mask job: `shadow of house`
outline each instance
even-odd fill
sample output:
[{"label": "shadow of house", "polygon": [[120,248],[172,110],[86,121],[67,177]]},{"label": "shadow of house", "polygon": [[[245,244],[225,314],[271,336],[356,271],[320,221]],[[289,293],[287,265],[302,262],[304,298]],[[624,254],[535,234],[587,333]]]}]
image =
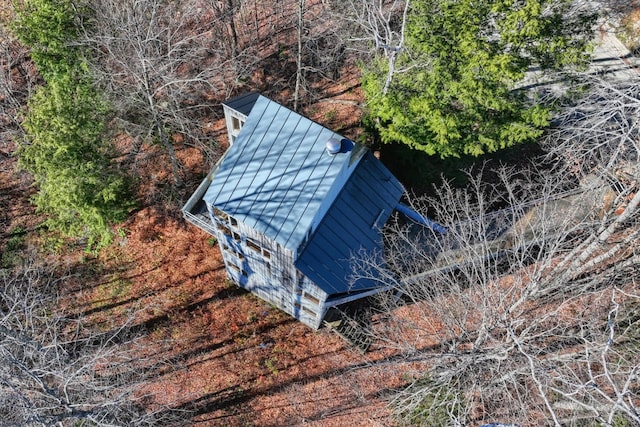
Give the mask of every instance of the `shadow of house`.
[{"label": "shadow of house", "polygon": [[228,277],[234,282],[314,329],[319,328],[330,308],[372,295],[382,290],[375,280],[364,279],[352,280],[350,259],[357,253],[377,254],[382,264],[384,253],[381,230],[395,208],[404,191],[402,185],[369,150],[259,94],[251,93],[230,100],[223,104],[230,146],[182,209],[185,219],[216,237],[222,252]]}]

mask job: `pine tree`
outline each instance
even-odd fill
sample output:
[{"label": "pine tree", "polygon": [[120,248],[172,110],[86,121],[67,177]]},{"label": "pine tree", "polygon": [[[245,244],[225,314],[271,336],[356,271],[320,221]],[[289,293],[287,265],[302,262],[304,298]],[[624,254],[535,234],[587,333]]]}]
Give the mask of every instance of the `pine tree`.
[{"label": "pine tree", "polygon": [[375,61],[364,70],[363,85],[368,105],[368,113],[384,142],[399,141],[419,150],[445,157],[467,154],[476,156],[532,140],[540,136],[550,119],[551,106],[529,100],[522,91],[514,90],[530,68],[536,66],[545,71],[583,66],[588,58],[589,42],[594,15],[584,12],[568,15],[572,2],[565,0],[503,0],[498,2],[487,0],[416,0],[411,3],[406,26],[406,46],[398,54],[395,74],[388,90],[383,90],[387,61]]},{"label": "pine tree", "polygon": [[22,146],[19,152],[20,165],[33,174],[39,189],[34,198],[35,203],[40,211],[50,214],[47,225],[70,236],[85,236],[89,238],[89,247],[106,245],[111,239],[110,224],[124,219],[131,204],[127,194],[126,182],[110,160],[112,156],[111,146],[104,137],[107,106],[89,83],[64,74],[40,88],[29,101],[29,111],[23,124],[30,142]]},{"label": "pine tree", "polygon": [[87,67],[81,50],[73,44],[77,34],[75,20],[80,18],[78,6],[67,0],[25,0],[17,14],[14,31],[19,38],[31,48],[31,56],[46,83],[29,99],[23,126],[26,132],[25,141],[18,152],[20,165],[33,175],[39,190],[33,199],[39,211],[50,214],[46,225],[67,235],[88,238],[88,248],[109,244],[112,237],[110,225],[123,219],[132,205],[124,178],[112,162],[113,148],[105,136],[109,107],[87,76]]}]

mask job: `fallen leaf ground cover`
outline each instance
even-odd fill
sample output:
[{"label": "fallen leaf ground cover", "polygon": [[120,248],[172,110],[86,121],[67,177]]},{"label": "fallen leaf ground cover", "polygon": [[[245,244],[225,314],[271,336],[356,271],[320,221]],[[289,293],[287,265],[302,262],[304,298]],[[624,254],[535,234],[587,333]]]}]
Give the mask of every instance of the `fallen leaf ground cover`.
[{"label": "fallen leaf ground cover", "polygon": [[[66,310],[90,319],[94,326],[108,328],[131,317],[144,342],[144,354],[140,354],[141,363],[148,364],[147,380],[140,390],[150,408],[161,408],[181,411],[187,424],[206,426],[227,425],[267,426],[300,425],[337,426],[376,426],[393,424],[386,404],[387,391],[401,385],[402,379],[390,371],[377,366],[387,356],[374,353],[363,355],[329,330],[314,331],[228,281],[217,245],[206,233],[184,221],[179,209],[208,168],[200,150],[186,145],[179,146],[177,152],[185,168],[186,182],[183,188],[173,188],[168,157],[157,148],[147,147],[138,154],[130,166],[136,174],[138,207],[125,222],[114,227],[115,242],[96,255],[85,252],[82,243],[55,238],[39,227],[43,219],[28,201],[34,190],[30,177],[17,168],[14,141],[2,141],[0,164],[0,231],[3,260],[9,263],[29,252],[37,252],[41,261],[59,265],[69,276],[61,289]],[[306,112],[313,118],[354,138],[358,130],[358,95],[350,81],[343,86]],[[218,119],[211,134],[224,149],[223,123]],[[124,137],[118,147],[125,152],[128,143]]]}]

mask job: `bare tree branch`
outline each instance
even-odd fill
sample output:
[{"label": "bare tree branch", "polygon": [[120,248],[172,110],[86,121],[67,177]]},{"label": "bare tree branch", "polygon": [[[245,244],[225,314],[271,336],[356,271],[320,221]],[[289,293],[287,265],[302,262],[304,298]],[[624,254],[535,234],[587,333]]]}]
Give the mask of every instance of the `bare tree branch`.
[{"label": "bare tree branch", "polygon": [[97,426],[144,425],[153,426],[167,422],[182,424],[171,410],[149,411],[144,404],[145,397],[138,390],[145,377],[140,359],[139,338],[132,330],[130,321],[106,331],[97,331],[85,318],[68,316],[60,306],[57,289],[68,277],[52,267],[45,267],[31,261],[14,270],[0,270],[0,425],[22,426],[35,425],[69,425],[74,422],[85,421]]}]

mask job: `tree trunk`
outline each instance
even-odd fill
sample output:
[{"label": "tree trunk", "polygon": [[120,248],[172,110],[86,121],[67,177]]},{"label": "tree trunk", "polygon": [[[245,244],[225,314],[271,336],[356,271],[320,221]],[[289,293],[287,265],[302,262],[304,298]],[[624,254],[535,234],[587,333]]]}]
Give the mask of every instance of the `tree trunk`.
[{"label": "tree trunk", "polygon": [[303,81],[303,47],[304,25],[304,14],[305,0],[299,0],[297,6],[297,45],[296,68],[296,80],[294,94],[294,103],[293,107],[294,111],[298,111],[299,101],[302,83]]}]

